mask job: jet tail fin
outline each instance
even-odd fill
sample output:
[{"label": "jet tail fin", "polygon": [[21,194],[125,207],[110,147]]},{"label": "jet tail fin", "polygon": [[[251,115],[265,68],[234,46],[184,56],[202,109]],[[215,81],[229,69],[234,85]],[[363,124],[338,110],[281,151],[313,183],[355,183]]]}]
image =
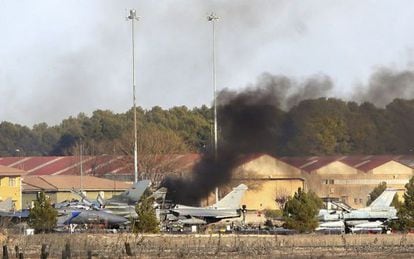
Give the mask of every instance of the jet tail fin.
[{"label": "jet tail fin", "polygon": [[397,191],[396,189],[387,188],[387,189],[383,191],[383,193],[374,200],[368,207],[373,208],[379,208],[390,207],[392,201]]},{"label": "jet tail fin", "polygon": [[2,211],[7,212],[12,211],[13,207],[13,203],[11,198],[7,198],[6,200],[0,202],[0,211]]},{"label": "jet tail fin", "polygon": [[239,209],[241,200],[245,192],[248,188],[245,184],[241,184],[240,185],[236,187],[229,193],[223,198],[211,207],[223,208],[238,209]]},{"label": "jet tail fin", "polygon": [[126,191],[116,196],[114,196],[110,199],[106,201],[109,202],[124,202],[130,204],[134,204],[138,202],[145,191],[150,185],[152,183],[148,180],[142,180],[135,183]]}]

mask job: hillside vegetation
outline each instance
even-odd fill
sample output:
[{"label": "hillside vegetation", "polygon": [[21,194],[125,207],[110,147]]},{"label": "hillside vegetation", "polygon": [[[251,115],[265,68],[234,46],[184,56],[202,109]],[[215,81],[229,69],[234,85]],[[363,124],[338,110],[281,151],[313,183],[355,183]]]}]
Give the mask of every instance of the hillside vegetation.
[{"label": "hillside vegetation", "polygon": [[[310,100],[304,100],[287,111],[274,107],[278,110],[271,124],[269,140],[274,147],[274,154],[282,156],[353,154],[411,154],[414,150],[414,100],[396,99],[384,108],[379,108],[370,103],[347,102],[332,98],[321,98]],[[86,155],[112,154],[127,155],[132,153],[133,143],[133,110],[117,114],[107,110],[95,110],[90,117],[82,113],[74,117],[65,118],[59,125],[50,126],[45,123],[36,124],[31,128],[5,121],[0,123],[0,156],[75,155],[78,151],[81,142]],[[143,154],[158,154],[196,152],[203,152],[211,146],[212,132],[212,110],[206,106],[190,109],[184,106],[167,109],[155,107],[149,110],[137,109],[138,127],[138,153]],[[219,108],[219,140],[226,131],[226,121],[221,121]],[[247,140],[254,143],[254,139]]]}]

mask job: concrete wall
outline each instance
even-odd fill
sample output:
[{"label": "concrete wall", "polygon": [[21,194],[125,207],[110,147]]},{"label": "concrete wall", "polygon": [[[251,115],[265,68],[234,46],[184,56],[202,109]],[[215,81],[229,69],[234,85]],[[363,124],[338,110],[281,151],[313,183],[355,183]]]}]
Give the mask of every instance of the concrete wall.
[{"label": "concrete wall", "polygon": [[367,202],[369,193],[379,184],[385,181],[390,188],[405,189],[404,185],[409,181],[413,173],[412,169],[400,163],[393,161],[388,162],[373,169],[367,172],[362,172],[339,161],[336,161],[311,173],[307,183],[308,188],[316,192],[319,197],[330,198],[338,198],[355,208],[365,207]]},{"label": "concrete wall", "polygon": [[235,186],[242,182],[249,187],[242,200],[242,204],[246,205],[248,210],[259,211],[266,209],[279,209],[275,200],[276,196],[284,195],[291,196],[300,188],[304,189],[304,181],[302,173],[299,169],[292,166],[269,155],[263,155],[242,165],[235,169],[233,173],[233,178],[232,185]]},{"label": "concrete wall", "polygon": [[[14,208],[19,211],[22,207],[22,203],[21,182],[21,177],[19,176],[3,176],[1,177],[0,178],[0,200],[3,201],[9,198],[11,198],[14,204]],[[10,183],[14,183],[13,187],[12,185],[11,187]]]},{"label": "concrete wall", "polygon": [[246,205],[248,210],[261,211],[267,209],[275,210],[276,209],[280,209],[275,201],[276,197],[284,196],[288,197],[293,195],[299,188],[303,189],[304,181],[299,179],[257,179],[243,182],[250,188],[246,192],[242,200],[241,204]]},{"label": "concrete wall", "polygon": [[[384,181],[387,182],[388,187],[395,188],[403,190],[405,185],[413,175],[413,169],[395,161],[390,161],[367,172],[360,171],[340,161],[335,161],[311,172],[306,172],[268,155],[263,155],[253,160],[249,161],[235,169],[233,175],[233,187],[239,183],[246,183],[249,188],[241,204],[245,204],[249,210],[276,209],[275,194],[277,189],[284,188],[292,195],[300,187],[306,190],[313,190],[320,198],[333,198],[342,200],[354,208],[358,208],[365,207],[367,202],[369,193],[379,184]],[[402,196],[403,191],[399,191],[399,195]]]}]

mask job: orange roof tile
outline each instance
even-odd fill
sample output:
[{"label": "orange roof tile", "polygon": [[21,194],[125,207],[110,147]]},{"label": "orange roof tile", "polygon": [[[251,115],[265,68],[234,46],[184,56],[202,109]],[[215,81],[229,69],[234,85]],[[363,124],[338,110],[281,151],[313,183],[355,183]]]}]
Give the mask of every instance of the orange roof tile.
[{"label": "orange roof tile", "polygon": [[7,167],[7,166],[0,165],[0,176],[18,176],[25,175],[27,172],[23,170],[11,167]]}]

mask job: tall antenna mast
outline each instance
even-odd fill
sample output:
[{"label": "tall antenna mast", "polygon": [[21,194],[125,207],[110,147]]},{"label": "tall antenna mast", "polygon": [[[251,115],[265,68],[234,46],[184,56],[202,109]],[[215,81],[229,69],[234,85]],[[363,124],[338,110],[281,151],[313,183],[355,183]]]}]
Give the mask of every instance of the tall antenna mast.
[{"label": "tall antenna mast", "polygon": [[134,182],[138,182],[138,171],[137,146],[137,128],[136,107],[136,92],[135,71],[135,48],[134,23],[135,21],[139,21],[139,17],[136,16],[136,10],[134,9],[130,9],[130,15],[126,18],[130,20],[131,20],[132,44],[132,74],[133,96],[133,102],[134,124]]},{"label": "tall antenna mast", "polygon": [[212,74],[213,94],[213,99],[214,119],[214,154],[216,159],[217,157],[217,142],[218,138],[217,129],[217,107],[216,96],[217,98],[216,89],[217,91],[216,82],[216,67],[215,46],[215,23],[219,18],[213,13],[211,13],[207,18],[208,21],[212,23]]},{"label": "tall antenna mast", "polygon": [[[217,91],[216,82],[216,65],[215,44],[215,23],[219,18],[212,12],[207,18],[208,21],[212,23],[212,72],[213,94],[213,98],[214,120],[214,157],[216,161],[217,159],[218,146],[217,121],[217,105],[216,96],[217,98],[216,89]],[[219,199],[218,194],[219,194],[218,187],[216,187],[215,191],[216,203],[217,203]]]},{"label": "tall antenna mast", "polygon": [[80,189],[82,193],[83,191],[83,145],[81,140],[79,145],[80,161],[80,175],[81,173],[80,180]]}]

